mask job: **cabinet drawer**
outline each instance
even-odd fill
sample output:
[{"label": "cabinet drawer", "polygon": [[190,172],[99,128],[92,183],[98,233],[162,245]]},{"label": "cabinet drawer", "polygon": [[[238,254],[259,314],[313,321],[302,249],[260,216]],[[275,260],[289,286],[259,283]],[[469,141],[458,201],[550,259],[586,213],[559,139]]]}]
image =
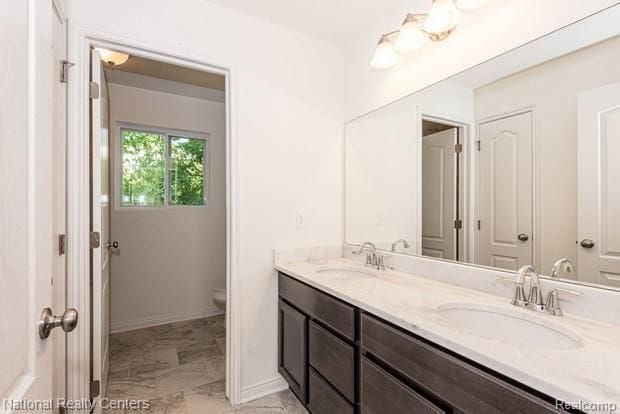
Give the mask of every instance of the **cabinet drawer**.
[{"label": "cabinet drawer", "polygon": [[330,296],[308,286],[281,273],[279,275],[279,295],[303,311],[318,319],[351,340],[355,340],[355,325],[354,320],[355,308]]},{"label": "cabinet drawer", "polygon": [[413,381],[428,392],[462,412],[476,414],[511,414],[554,413],[558,412],[553,405],[514,386],[453,356],[435,348],[371,316],[363,314],[361,340],[363,351],[370,353]]},{"label": "cabinet drawer", "polygon": [[361,414],[382,414],[386,413],[395,414],[408,414],[412,413],[423,414],[445,414],[444,410],[434,405],[423,397],[419,395],[375,364],[364,357],[362,358],[361,379]]},{"label": "cabinet drawer", "polygon": [[351,402],[354,402],[355,360],[355,353],[353,347],[338,338],[314,322],[311,322],[309,332],[309,355],[310,365],[314,368],[341,393]]},{"label": "cabinet drawer", "polygon": [[330,385],[317,374],[315,370],[311,368],[309,378],[309,401],[307,407],[312,414],[354,414],[354,407],[344,398],[335,391],[331,385]]}]

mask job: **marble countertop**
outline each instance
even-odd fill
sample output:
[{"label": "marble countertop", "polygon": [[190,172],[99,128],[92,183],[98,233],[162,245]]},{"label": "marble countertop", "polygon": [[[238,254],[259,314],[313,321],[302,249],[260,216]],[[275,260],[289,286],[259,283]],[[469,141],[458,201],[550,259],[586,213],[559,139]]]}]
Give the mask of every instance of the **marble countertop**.
[{"label": "marble countertop", "polygon": [[[390,270],[376,273],[376,277],[346,280],[316,272],[324,265],[344,265],[361,266],[358,262],[342,258],[327,259],[292,263],[277,263],[276,269],[312,286],[461,355],[557,399],[571,403],[581,402],[615,404],[620,408],[620,326],[568,315],[557,317],[539,314],[509,305],[510,298],[497,296],[410,274]],[[469,334],[456,327],[437,312],[437,308],[447,304],[464,304],[505,309],[509,312],[522,314],[528,319],[534,319],[543,325],[547,322],[579,338],[583,346],[577,349],[546,349],[543,342],[516,346],[508,343]]]}]

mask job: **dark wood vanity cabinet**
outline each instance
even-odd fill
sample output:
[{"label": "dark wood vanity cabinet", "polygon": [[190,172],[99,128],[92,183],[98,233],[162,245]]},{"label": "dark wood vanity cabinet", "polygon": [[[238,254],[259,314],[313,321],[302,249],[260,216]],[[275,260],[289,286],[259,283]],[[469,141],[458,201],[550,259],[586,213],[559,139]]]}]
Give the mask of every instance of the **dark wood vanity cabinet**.
[{"label": "dark wood vanity cabinet", "polygon": [[307,346],[308,318],[303,314],[287,304],[280,298],[279,303],[279,371],[289,384],[290,388],[304,404],[306,403],[307,377]]},{"label": "dark wood vanity cabinet", "polygon": [[[279,278],[280,327],[279,344],[280,363],[279,370],[291,386],[292,390],[312,413],[351,414],[357,413],[356,406],[359,399],[356,387],[357,364],[359,349],[356,345],[357,333],[356,323],[359,313],[354,307],[280,273]],[[301,373],[296,363],[300,361],[306,361],[304,379],[291,375],[290,364],[296,368],[296,373]],[[282,322],[293,313],[303,316],[290,323]],[[287,352],[297,353],[294,357],[285,358]],[[304,326],[303,335],[297,328]],[[304,343],[299,343],[299,338],[304,338]]]},{"label": "dark wood vanity cabinet", "polygon": [[280,371],[289,383],[292,390],[313,414],[397,414],[404,413],[439,414],[443,413],[466,414],[536,414],[558,413],[552,399],[410,333],[286,275],[279,274]]}]

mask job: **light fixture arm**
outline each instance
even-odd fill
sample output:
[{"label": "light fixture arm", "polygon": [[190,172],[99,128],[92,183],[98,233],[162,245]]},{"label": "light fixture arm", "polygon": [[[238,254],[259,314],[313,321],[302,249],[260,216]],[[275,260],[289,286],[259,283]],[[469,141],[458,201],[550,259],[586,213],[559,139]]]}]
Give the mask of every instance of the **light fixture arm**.
[{"label": "light fixture arm", "polygon": [[[439,41],[443,40],[449,36],[453,31],[453,29],[445,32],[437,33],[432,33],[427,31],[423,29],[423,19],[427,18],[429,14],[421,13],[409,13],[403,22],[403,25],[412,21],[414,21],[420,25],[420,31],[427,35],[430,40],[435,41]],[[391,40],[392,37],[394,37],[400,33],[400,29],[383,34],[379,42],[380,43],[384,36]]]},{"label": "light fixture arm", "polygon": [[410,53],[424,45],[427,38],[435,42],[444,40],[452,33],[460,21],[462,11],[480,7],[494,0],[456,0],[456,5],[454,0],[433,0],[433,4],[428,13],[408,13],[402,24],[400,29],[385,33],[381,35],[371,66],[377,69],[384,69],[394,66],[398,61],[398,54]]}]

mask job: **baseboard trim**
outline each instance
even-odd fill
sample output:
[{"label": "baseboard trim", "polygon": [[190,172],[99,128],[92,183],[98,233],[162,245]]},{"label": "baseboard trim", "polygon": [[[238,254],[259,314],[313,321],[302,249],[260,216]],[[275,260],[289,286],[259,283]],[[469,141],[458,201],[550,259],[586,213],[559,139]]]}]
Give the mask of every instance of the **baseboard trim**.
[{"label": "baseboard trim", "polygon": [[182,312],[154,316],[146,318],[128,321],[112,323],[110,327],[110,333],[116,333],[165,324],[219,315],[225,312],[215,307],[209,307],[200,309]]},{"label": "baseboard trim", "polygon": [[278,375],[278,376],[266,381],[247,387],[242,389],[241,396],[241,403],[249,402],[268,395],[288,389],[288,384],[282,376]]}]

